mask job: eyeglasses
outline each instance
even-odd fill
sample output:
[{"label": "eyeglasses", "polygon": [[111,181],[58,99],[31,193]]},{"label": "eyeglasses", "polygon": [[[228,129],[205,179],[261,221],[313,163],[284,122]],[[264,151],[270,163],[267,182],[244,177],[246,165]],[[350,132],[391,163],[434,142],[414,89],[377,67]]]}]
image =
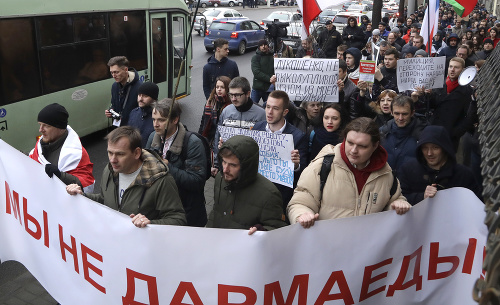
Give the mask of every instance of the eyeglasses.
[{"label": "eyeglasses", "polygon": [[229,98],[234,98],[232,97],[236,98],[239,98],[244,95],[246,94],[244,93],[228,93]]},{"label": "eyeglasses", "polygon": [[112,75],[116,75],[120,73],[122,71],[110,71],[111,76]]}]

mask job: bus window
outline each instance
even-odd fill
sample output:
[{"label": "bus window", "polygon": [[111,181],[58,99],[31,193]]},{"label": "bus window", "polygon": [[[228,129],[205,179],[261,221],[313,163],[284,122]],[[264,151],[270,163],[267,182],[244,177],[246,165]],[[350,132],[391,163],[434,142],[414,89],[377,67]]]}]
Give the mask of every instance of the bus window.
[{"label": "bus window", "polygon": [[145,11],[128,11],[126,12],[117,12],[109,13],[110,27],[110,48],[111,52],[110,57],[119,56],[126,56],[130,62],[130,66],[138,70],[143,70],[147,68],[147,54],[146,31],[146,26]]},{"label": "bus window", "polygon": [[105,19],[104,14],[85,14],[87,15],[76,16],[74,19],[74,33],[76,42],[83,41],[95,40],[100,39],[107,38],[106,32]]},{"label": "bus window", "polygon": [[[176,84],[185,50],[185,33],[184,24],[185,20],[184,17],[174,16],[172,20],[172,35],[173,47],[174,71],[174,86]],[[177,95],[183,95],[186,91],[186,87],[184,82],[180,80],[179,85],[177,91]],[[181,77],[185,76],[186,65],[185,65],[180,75]]]},{"label": "bus window", "polygon": [[152,81],[156,84],[167,81],[166,72],[167,65],[166,60],[167,56],[166,51],[166,25],[165,18],[152,18],[151,29],[152,36],[153,64],[153,77]]},{"label": "bus window", "polygon": [[18,101],[34,97],[41,94],[40,78],[37,59],[34,32],[34,23],[32,18],[17,18],[0,20],[0,106],[6,105]]},{"label": "bus window", "polygon": [[40,42],[42,47],[58,45],[73,42],[73,19],[67,15],[57,16],[44,17],[37,20],[38,26],[40,33]]}]

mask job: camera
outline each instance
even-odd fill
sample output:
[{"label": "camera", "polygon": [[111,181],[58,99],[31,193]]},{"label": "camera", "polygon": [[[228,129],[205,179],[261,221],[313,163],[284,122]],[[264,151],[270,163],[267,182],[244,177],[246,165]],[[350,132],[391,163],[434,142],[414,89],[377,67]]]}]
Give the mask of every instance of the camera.
[{"label": "camera", "polygon": [[115,111],[111,108],[109,108],[108,111],[112,114],[112,118],[116,120],[120,120],[121,116],[120,114]]}]

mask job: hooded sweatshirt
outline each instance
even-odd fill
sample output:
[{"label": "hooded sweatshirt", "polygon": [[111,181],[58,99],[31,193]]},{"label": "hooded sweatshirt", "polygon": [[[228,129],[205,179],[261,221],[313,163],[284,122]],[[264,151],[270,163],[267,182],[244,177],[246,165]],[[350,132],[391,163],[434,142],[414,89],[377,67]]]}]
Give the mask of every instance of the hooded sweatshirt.
[{"label": "hooded sweatshirt", "polygon": [[362,57],[362,54],[360,50],[356,48],[350,48],[346,50],[346,54],[349,54],[353,56],[355,60],[355,67],[350,69],[348,66],[348,71],[347,69],[349,79],[351,79],[357,86],[357,83],[359,79],[359,69],[360,61]]},{"label": "hooded sweatshirt", "polygon": [[[438,126],[431,125],[424,128],[420,135],[420,139],[415,153],[417,158],[408,162],[402,166],[401,170],[398,175],[404,195],[408,198],[408,202],[413,206],[424,199],[424,193],[427,186],[435,184],[437,191],[454,187],[463,187],[472,190],[481,199],[480,189],[471,170],[463,165],[457,164],[453,144],[445,128]],[[422,151],[423,145],[428,143],[435,144],[441,148],[447,159],[446,163],[438,170],[433,169],[428,166]]]},{"label": "hooded sweatshirt", "polygon": [[[223,170],[219,171],[215,179],[214,188],[214,206],[208,220],[207,227],[221,228],[248,229],[255,226],[260,230],[272,230],[286,225],[283,214],[281,194],[271,181],[258,173],[259,157],[259,148],[257,143],[252,138],[245,136],[237,135],[224,142],[220,150],[228,149],[237,157],[240,164],[239,172],[236,179],[228,182],[223,178],[222,174]],[[222,157],[219,153],[217,157],[222,165]]]}]

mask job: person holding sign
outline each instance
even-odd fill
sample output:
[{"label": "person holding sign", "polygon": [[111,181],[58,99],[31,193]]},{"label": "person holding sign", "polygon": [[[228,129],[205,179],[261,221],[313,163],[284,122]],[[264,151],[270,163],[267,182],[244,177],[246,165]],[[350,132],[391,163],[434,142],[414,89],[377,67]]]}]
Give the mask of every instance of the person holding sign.
[{"label": "person holding sign", "polygon": [[375,76],[375,81],[373,87],[373,99],[377,99],[383,89],[390,89],[398,92],[397,81],[397,61],[399,58],[399,53],[396,49],[392,48],[387,50],[384,57],[384,66],[380,69],[376,69]]},{"label": "person holding sign", "polygon": [[[293,136],[294,146],[295,149],[291,151],[291,159],[294,164],[294,169],[295,171],[294,178],[295,183],[300,175],[300,170],[306,167],[308,159],[307,146],[307,140],[304,133],[288,122],[285,118],[286,114],[290,111],[288,109],[290,101],[287,92],[276,90],[270,93],[265,109],[266,113],[266,121],[257,122],[252,129],[254,130],[270,132],[276,134],[290,134]],[[275,185],[281,193],[283,201],[283,212],[285,213],[287,205],[293,194],[293,189],[289,187],[276,183]]]},{"label": "person holding sign", "polygon": [[[370,118],[362,117],[350,122],[343,131],[344,142],[335,146],[328,145],[323,148],[317,157],[303,172],[299,180],[293,196],[287,208],[288,215],[291,223],[299,223],[305,228],[309,228],[318,220],[343,218],[381,212],[385,210],[394,210],[399,214],[404,214],[410,210],[411,206],[402,194],[398,181],[394,176],[390,167],[387,163],[387,153],[380,143],[380,135],[377,124]],[[322,178],[320,174],[323,168],[329,173]],[[326,157],[333,155],[333,160]]]},{"label": "person holding sign", "polygon": [[251,235],[256,231],[268,231],[285,226],[281,196],[277,188],[266,178],[258,173],[259,155],[259,146],[252,138],[241,135],[236,135],[223,143],[217,156],[222,167],[221,171],[216,175],[214,185],[214,206],[207,223],[207,228],[247,229]]},{"label": "person holding sign", "polygon": [[349,79],[356,85],[359,79],[359,66],[362,55],[360,50],[356,48],[348,48],[345,54],[345,60],[347,64],[347,70]]}]

